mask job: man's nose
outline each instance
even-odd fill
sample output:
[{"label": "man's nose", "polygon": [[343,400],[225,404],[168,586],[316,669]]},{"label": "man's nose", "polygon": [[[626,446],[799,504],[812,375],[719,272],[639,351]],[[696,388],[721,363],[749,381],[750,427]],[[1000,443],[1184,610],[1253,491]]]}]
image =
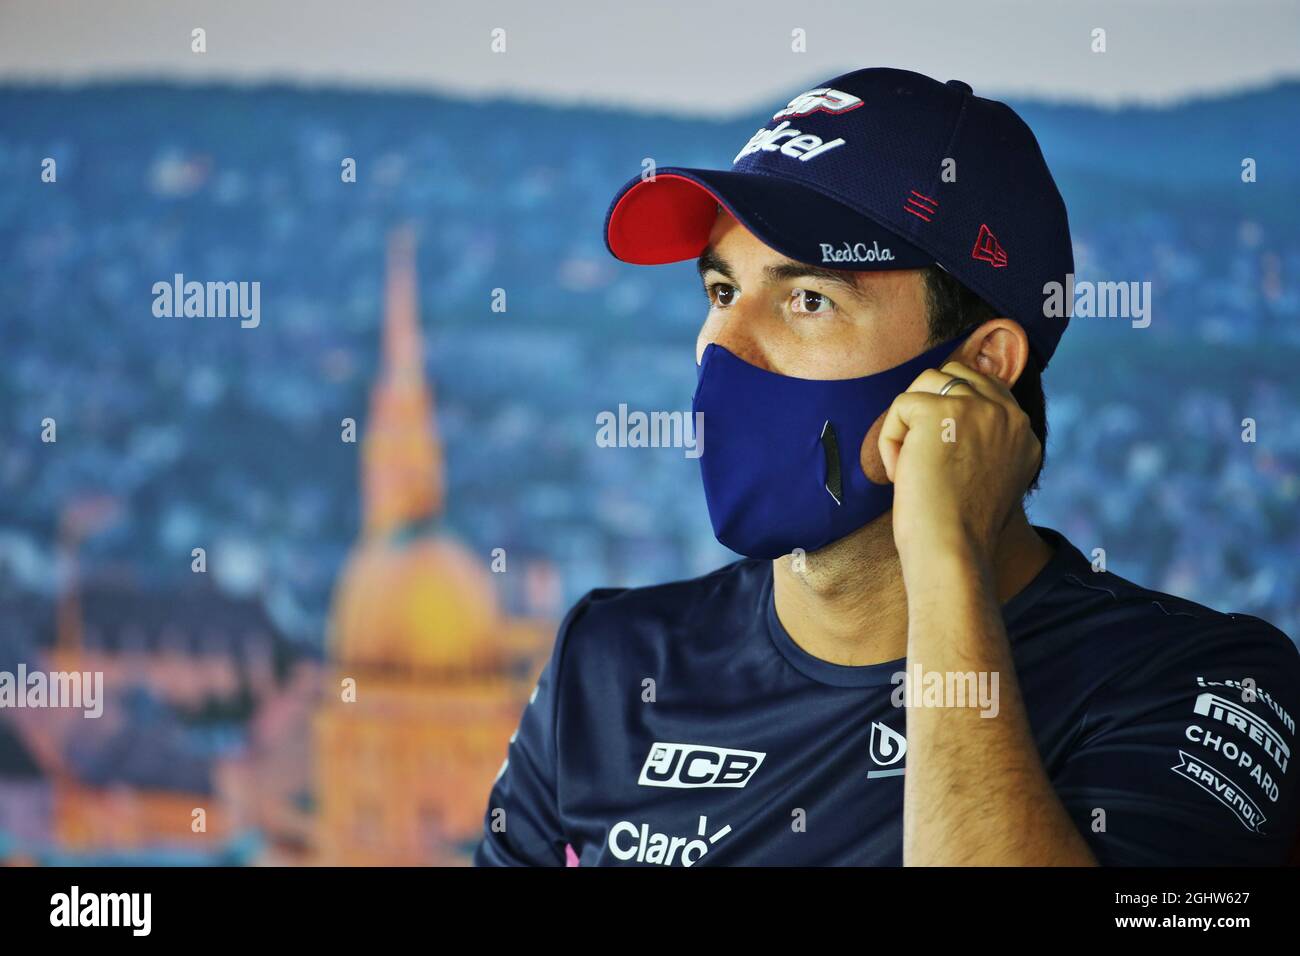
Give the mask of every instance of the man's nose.
[{"label": "man's nose", "polygon": [[728,309],[716,312],[710,317],[697,344],[697,365],[702,359],[704,349],[710,344],[718,345],[749,364],[768,370],[770,366],[758,332],[762,324],[762,318],[755,303],[747,303],[743,299]]}]

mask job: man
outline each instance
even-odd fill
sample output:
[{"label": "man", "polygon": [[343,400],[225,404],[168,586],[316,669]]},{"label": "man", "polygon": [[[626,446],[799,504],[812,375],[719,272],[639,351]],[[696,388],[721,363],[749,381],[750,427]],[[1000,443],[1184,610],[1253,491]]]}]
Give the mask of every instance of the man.
[{"label": "man", "polygon": [[476,864],[586,865],[914,865],[1279,864],[1296,832],[1295,718],[1300,705],[1300,655],[1285,635],[1256,618],[1221,613],[1132,584],[1097,567],[1058,533],[1028,523],[1021,499],[1037,481],[1046,429],[1040,378],[1066,325],[1044,313],[1044,286],[1074,270],[1066,210],[1031,132],[1008,106],[908,71],[865,68],[795,97],[739,152],[730,171],[667,168],[624,185],[606,216],[606,242],[616,258],[645,265],[697,258],[709,308],[696,347],[705,493],[716,536],[745,558],[698,579],[645,588],[593,590],[568,613],[491,793]]}]

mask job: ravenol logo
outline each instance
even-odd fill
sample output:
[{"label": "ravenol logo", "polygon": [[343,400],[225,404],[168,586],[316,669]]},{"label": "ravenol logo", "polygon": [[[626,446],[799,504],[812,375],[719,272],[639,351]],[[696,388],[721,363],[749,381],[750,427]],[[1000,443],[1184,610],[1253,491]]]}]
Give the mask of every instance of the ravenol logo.
[{"label": "ravenol logo", "polygon": [[787,106],[773,115],[773,121],[789,117],[805,116],[818,111],[834,114],[840,114],[864,105],[859,97],[830,88],[818,88],[803,93],[791,100]]},{"label": "ravenol logo", "polygon": [[638,781],[638,785],[673,788],[691,788],[714,787],[743,788],[764,760],[765,753],[731,749],[692,744],[656,742],[651,745]]}]

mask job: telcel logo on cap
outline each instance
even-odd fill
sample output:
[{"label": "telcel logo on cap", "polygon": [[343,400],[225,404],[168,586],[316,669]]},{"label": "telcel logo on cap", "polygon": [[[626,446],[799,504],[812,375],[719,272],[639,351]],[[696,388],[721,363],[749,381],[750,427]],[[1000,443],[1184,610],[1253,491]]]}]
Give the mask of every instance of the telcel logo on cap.
[{"label": "telcel logo on cap", "polygon": [[[802,133],[799,129],[790,128],[789,121],[784,121],[773,129],[760,128],[733,159],[733,165],[744,156],[760,151],[773,152],[779,149],[783,155],[805,162],[832,149],[844,145],[846,141],[842,137],[824,143],[822,139],[816,135]],[[781,144],[782,139],[788,140]]]},{"label": "telcel logo on cap", "polygon": [[[788,120],[784,120],[774,129],[760,128],[733,159],[733,165],[743,157],[759,151],[773,152],[778,150],[784,155],[804,162],[846,143],[841,137],[825,143],[821,137],[792,128]],[[786,107],[773,115],[773,121],[789,117],[806,116],[816,112],[842,114],[863,105],[862,98],[828,87],[807,91],[792,99]]]}]

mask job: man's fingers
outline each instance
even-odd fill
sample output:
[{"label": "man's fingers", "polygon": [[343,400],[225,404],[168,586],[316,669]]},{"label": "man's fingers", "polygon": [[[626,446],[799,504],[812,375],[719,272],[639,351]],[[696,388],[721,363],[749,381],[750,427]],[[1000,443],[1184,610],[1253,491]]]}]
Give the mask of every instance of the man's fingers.
[{"label": "man's fingers", "polygon": [[969,385],[957,384],[945,394],[957,397],[970,397],[979,396],[1001,404],[1016,404],[1009,390],[999,379],[976,371],[968,366],[954,360],[945,363],[938,369],[927,369],[920,373],[908,388],[908,392],[928,392],[936,395],[954,378],[964,379]]},{"label": "man's fingers", "polygon": [[977,379],[978,374],[956,363],[948,363],[941,369],[927,369],[920,373],[906,391],[934,394],[938,395],[943,387],[954,378],[964,378],[970,385],[957,384],[945,394],[957,397],[973,397],[977,396],[992,398],[995,394]]},{"label": "man's fingers", "polygon": [[[1019,405],[1004,384],[998,379],[981,373],[959,362],[949,360],[939,369],[925,369],[914,379],[908,390],[897,397],[888,409],[878,436],[878,448],[886,474],[891,482],[895,481],[895,468],[907,434],[923,416],[934,415],[938,403],[946,403],[950,400],[965,401],[975,398],[983,398],[1009,411],[1019,411]],[[957,384],[942,396],[938,393],[954,378],[964,379],[965,384]],[[954,411],[967,406],[958,404],[946,406]]]},{"label": "man's fingers", "polygon": [[[957,361],[950,361],[941,366],[939,371],[944,383],[955,377],[967,380],[975,392],[983,397],[1001,404],[1015,404],[1014,398],[1001,380],[991,376],[984,375]],[[947,394],[961,394],[963,386],[957,385]]]},{"label": "man's fingers", "polygon": [[887,411],[878,436],[878,449],[888,477],[892,483],[895,479],[895,468],[905,437],[922,410],[922,403],[933,401],[935,396],[920,390],[902,393],[896,398]]},{"label": "man's fingers", "polygon": [[[906,391],[938,394],[940,388],[954,376],[933,368],[922,371],[913,381]],[[966,395],[972,394],[967,390]]]}]

